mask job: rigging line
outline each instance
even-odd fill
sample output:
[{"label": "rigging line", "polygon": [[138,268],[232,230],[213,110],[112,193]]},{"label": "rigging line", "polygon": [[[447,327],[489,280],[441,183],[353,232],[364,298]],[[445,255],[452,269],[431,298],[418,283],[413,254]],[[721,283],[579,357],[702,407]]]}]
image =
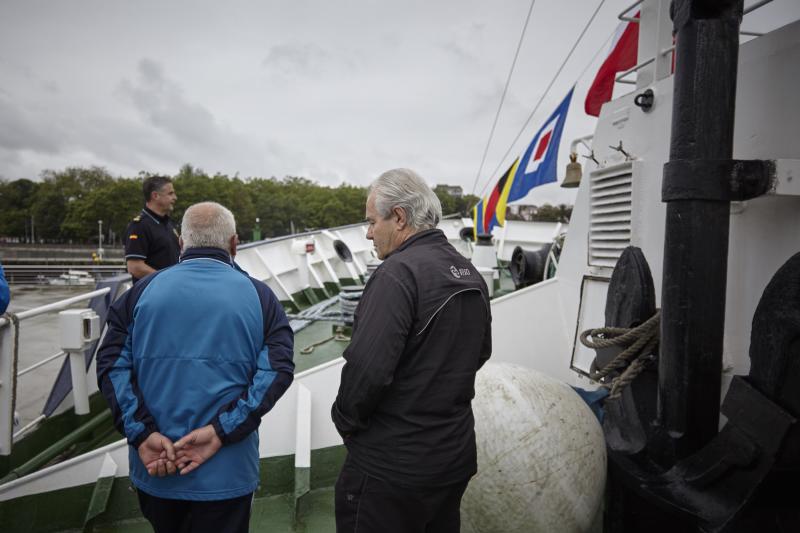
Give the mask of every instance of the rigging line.
[{"label": "rigging line", "polygon": [[529,115],[524,124],[510,145],[506,153],[504,154],[495,170],[491,173],[479,196],[482,197],[493,176],[495,176],[498,171],[502,166],[507,157],[522,134],[525,130],[556,80],[569,60],[588,29],[591,25],[599,11],[605,2],[605,0],[601,0],[590,18],[584,27],[578,38],[573,45],[570,51],[553,77],[531,113]]},{"label": "rigging line", "polygon": [[611,32],[602,45],[600,45],[590,61],[586,65],[579,75],[577,76],[576,80],[580,80],[586,72],[594,63],[597,58],[601,52],[605,51],[608,53],[609,43],[613,38],[617,32],[616,28]]},{"label": "rigging line", "polygon": [[515,67],[528,25],[531,14],[536,0],[531,0],[531,2],[524,26],[523,27],[512,64],[509,72],[495,117],[490,132],[481,161],[472,189],[471,194],[474,194],[476,188],[484,165],[500,114]]}]

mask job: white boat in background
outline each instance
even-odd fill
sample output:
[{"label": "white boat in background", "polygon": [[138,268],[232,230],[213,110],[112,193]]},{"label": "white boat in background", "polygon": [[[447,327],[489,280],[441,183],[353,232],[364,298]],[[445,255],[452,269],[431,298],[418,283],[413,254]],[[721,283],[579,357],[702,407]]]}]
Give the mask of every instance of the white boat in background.
[{"label": "white boat in background", "polygon": [[57,277],[48,279],[47,283],[51,285],[66,286],[95,286],[96,280],[89,272],[80,270],[70,270],[66,273],[62,273]]}]

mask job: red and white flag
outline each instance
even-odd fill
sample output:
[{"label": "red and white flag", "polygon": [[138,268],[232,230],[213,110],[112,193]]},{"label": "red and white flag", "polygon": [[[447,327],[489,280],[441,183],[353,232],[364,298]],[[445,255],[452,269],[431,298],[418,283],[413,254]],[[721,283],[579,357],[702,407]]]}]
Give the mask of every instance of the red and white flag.
[{"label": "red and white flag", "polygon": [[[602,105],[611,100],[617,73],[627,70],[636,65],[638,49],[639,26],[638,21],[620,25],[621,32],[617,31],[617,38],[612,46],[612,50],[598,71],[587,93],[585,104],[585,111],[588,115],[599,116]],[[639,11],[633,17],[639,19]]]}]

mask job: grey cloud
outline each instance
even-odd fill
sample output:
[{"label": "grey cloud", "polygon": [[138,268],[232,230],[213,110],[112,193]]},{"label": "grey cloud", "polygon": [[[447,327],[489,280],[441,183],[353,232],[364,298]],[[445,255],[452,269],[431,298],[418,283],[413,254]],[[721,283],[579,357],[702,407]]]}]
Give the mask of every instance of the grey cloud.
[{"label": "grey cloud", "polygon": [[440,44],[439,47],[446,52],[453,56],[460,61],[468,63],[472,63],[476,61],[476,56],[465,47],[455,42],[446,42]]},{"label": "grey cloud", "polygon": [[162,67],[156,62],[148,58],[143,58],[138,65],[138,70],[142,77],[147,83],[159,86],[163,85],[165,80]]},{"label": "grey cloud", "polygon": [[317,45],[312,43],[306,43],[304,44],[283,44],[274,46],[270,49],[262,63],[264,67],[273,67],[286,73],[307,73],[315,70],[325,63],[329,56],[325,51]]},{"label": "grey cloud", "polygon": [[119,86],[120,93],[131,100],[135,107],[150,124],[184,142],[210,147],[215,146],[219,127],[212,113],[202,106],[186,99],[180,86],[166,77],[161,66],[153,60],[144,59],[139,62],[138,69],[139,79],[135,82],[123,79]]},{"label": "grey cloud", "polygon": [[41,83],[43,89],[47,92],[52,94],[56,94],[60,93],[60,87],[56,81],[52,80],[46,80]]},{"label": "grey cloud", "polygon": [[317,75],[324,72],[330,72],[333,68],[340,69],[344,68],[350,70],[356,67],[354,57],[341,54],[334,54],[314,43],[299,43],[297,44],[282,44],[271,47],[262,62],[263,67],[276,70],[286,75]]},{"label": "grey cloud", "polygon": [[486,23],[472,23],[465,27],[455,29],[451,38],[445,42],[439,43],[438,47],[446,52],[460,61],[464,62],[471,65],[480,62],[479,56],[484,47]]},{"label": "grey cloud", "polygon": [[9,98],[2,96],[0,100],[0,124],[4,124],[0,131],[0,146],[12,150],[29,150],[37,152],[50,154],[58,152],[60,147],[59,140],[64,138],[59,126],[54,120],[45,120],[45,117],[21,111]]}]

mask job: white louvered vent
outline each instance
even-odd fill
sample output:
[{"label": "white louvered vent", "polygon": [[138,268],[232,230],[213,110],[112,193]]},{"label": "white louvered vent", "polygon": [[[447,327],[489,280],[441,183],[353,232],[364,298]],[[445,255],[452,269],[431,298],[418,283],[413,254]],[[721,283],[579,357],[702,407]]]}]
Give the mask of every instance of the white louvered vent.
[{"label": "white louvered vent", "polygon": [[631,162],[621,164],[590,172],[590,208],[589,265],[593,266],[614,267],[623,250],[630,245],[631,235],[631,200],[632,178]]}]

